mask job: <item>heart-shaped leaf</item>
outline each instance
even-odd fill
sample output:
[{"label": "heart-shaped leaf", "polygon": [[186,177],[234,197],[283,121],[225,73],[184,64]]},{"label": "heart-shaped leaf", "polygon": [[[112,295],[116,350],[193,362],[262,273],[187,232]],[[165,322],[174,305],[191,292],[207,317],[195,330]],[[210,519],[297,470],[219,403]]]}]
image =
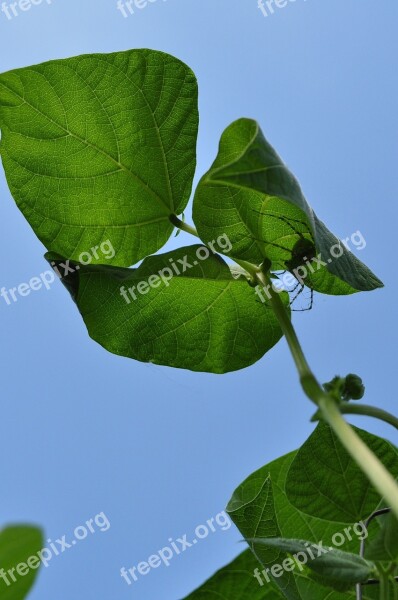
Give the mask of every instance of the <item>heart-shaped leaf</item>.
[{"label": "heart-shaped leaf", "polygon": [[[69,261],[57,260],[58,270],[68,267],[64,282],[75,299],[91,337],[111,352],[142,361],[199,371],[222,373],[244,368],[260,359],[283,335],[272,309],[256,300],[256,296],[245,278],[235,279],[226,263],[204,246],[189,246],[165,254],[148,257],[138,269],[126,269],[99,265],[85,266]],[[48,254],[47,259],[53,262],[54,256]]]},{"label": "heart-shaped leaf", "polygon": [[383,285],[380,280],[341,243],[317,217],[306,201],[297,181],[264,137],[257,123],[248,119],[240,119],[230,125],[222,135],[218,156],[210,169],[201,180],[196,191],[194,202],[194,220],[201,238],[206,239],[226,232],[232,244],[230,256],[259,264],[266,259],[271,260],[273,270],[294,272],[299,267],[306,266],[306,272],[301,274],[305,284],[314,290],[329,294],[348,294],[360,290],[372,290]]},{"label": "heart-shaped leaf", "polygon": [[128,266],[155,252],[165,244],[174,229],[168,217],[183,211],[189,199],[196,162],[196,142],[198,125],[197,84],[195,76],[187,66],[172,56],[156,51],[143,49],[109,54],[95,54],[54,61],[0,74],[0,106],[1,156],[10,189],[19,207],[39,238],[49,250],[79,261],[79,255],[109,240],[117,252],[111,264]]}]

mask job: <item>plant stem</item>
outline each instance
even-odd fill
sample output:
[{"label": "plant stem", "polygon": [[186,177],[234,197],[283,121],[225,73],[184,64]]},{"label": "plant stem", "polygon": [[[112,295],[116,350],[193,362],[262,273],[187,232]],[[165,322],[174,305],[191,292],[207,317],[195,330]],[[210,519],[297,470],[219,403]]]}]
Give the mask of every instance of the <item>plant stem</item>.
[{"label": "plant stem", "polygon": [[328,394],[317,381],[308,364],[287,311],[277,291],[273,289],[269,277],[261,273],[256,276],[258,281],[268,292],[271,305],[274,310],[287,341],[298,370],[303,389],[308,397],[319,407],[324,419],[330,426],[345,448],[369,479],[377,490],[386,500],[394,513],[398,518],[398,486],[393,477],[379,460],[344,419],[335,400]]},{"label": "plant stem", "polygon": [[[199,234],[195,228],[179,219],[176,215],[171,215],[170,220],[173,225],[181,230],[186,232],[194,236],[199,238]],[[260,270],[257,266],[249,262],[242,260],[234,258],[234,262],[240,266],[249,273],[254,280],[256,278],[257,274]],[[222,252],[219,253],[222,254]]]},{"label": "plant stem", "polygon": [[[374,486],[390,505],[391,509],[398,519],[398,486],[394,479],[389,472],[344,419],[336,402],[332,397],[328,395],[316,379],[309,366],[288,313],[278,293],[273,288],[269,276],[264,274],[257,266],[247,262],[235,259],[236,263],[246,270],[259,285],[267,290],[267,294],[270,299],[270,303],[277,317],[288,344],[300,376],[301,385],[308,398],[318,406],[325,421],[330,425],[342,444],[367,476]],[[195,228],[183,222],[177,216],[173,215],[169,218],[173,225],[190,234],[199,237]],[[365,407],[369,415],[385,418],[388,413],[369,407]],[[389,415],[389,422],[395,426],[398,422],[395,418]]]},{"label": "plant stem", "polygon": [[[277,292],[272,288],[272,284],[269,278],[261,272],[257,276],[259,283],[262,287],[267,289],[270,299],[270,303],[277,317],[288,344],[300,376],[303,387],[310,399],[316,403],[312,396],[320,387],[311,371],[293,326],[289,315]],[[307,393],[307,387],[310,388],[311,393]]]},{"label": "plant stem", "polygon": [[199,237],[197,230],[192,226],[191,226],[180,219],[175,215],[174,214],[170,216],[170,220],[173,225],[179,229],[197,237]]},{"label": "plant stem", "polygon": [[348,402],[344,402],[340,404],[340,412],[344,414],[353,414],[373,417],[380,420],[385,422],[398,429],[398,418],[386,411],[382,409],[375,407],[362,404]]}]

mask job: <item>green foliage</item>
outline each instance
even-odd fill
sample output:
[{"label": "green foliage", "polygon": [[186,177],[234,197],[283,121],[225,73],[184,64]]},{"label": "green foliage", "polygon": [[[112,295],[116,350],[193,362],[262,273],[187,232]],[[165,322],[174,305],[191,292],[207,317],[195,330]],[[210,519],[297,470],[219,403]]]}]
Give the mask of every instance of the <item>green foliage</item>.
[{"label": "green foliage", "polygon": [[[91,337],[111,352],[143,361],[200,371],[219,373],[243,368],[257,360],[281,338],[282,332],[272,308],[257,303],[252,289],[244,278],[234,279],[228,266],[219,255],[211,255],[206,260],[198,261],[201,246],[188,246],[165,254],[149,257],[136,269],[126,269],[104,266],[82,266],[76,271],[77,263],[69,263],[75,273],[65,275],[64,282],[71,293],[81,313]],[[192,266],[180,275],[172,275],[171,262],[180,269],[183,260]],[[155,287],[151,287],[147,282],[156,276]],[[139,285],[145,285],[145,294],[138,291]],[[121,287],[126,298],[121,297]],[[56,257],[49,255],[49,260]]]},{"label": "green foliage", "polygon": [[[314,432],[301,448],[270,463],[248,477],[235,491],[228,506],[228,512],[250,546],[253,558],[246,551],[185,600],[205,598],[207,594],[231,600],[251,598],[262,600],[269,598],[295,600],[346,600],[355,599],[355,583],[376,576],[373,562],[382,558],[373,551],[387,530],[386,524],[380,528],[376,523],[368,538],[363,521],[380,505],[380,497],[366,480],[358,467],[348,455],[327,425],[319,424]],[[356,430],[384,463],[391,466],[394,475],[398,476],[398,451],[389,443],[362,430]],[[378,585],[363,587],[363,600],[379,599]],[[362,537],[370,547],[365,560],[359,557],[359,547]],[[307,553],[308,561],[300,567],[292,556],[299,552]],[[309,510],[305,503],[308,486],[315,493]],[[388,545],[395,547],[397,537],[394,527],[390,532]],[[324,465],[323,460],[332,448],[335,453]],[[301,486],[296,485],[299,471],[304,479]],[[337,472],[332,474],[330,468],[333,459]],[[318,557],[319,549],[330,549]],[[306,477],[307,472],[311,474],[309,484]],[[290,570],[283,569],[284,564],[290,565]],[[308,547],[313,552],[314,561],[308,551]],[[337,469],[345,470],[346,478]],[[273,566],[278,576],[272,574]],[[295,535],[303,539],[291,539]],[[315,470],[319,476],[314,480]],[[256,568],[260,581],[255,576]],[[326,483],[320,487],[321,479]]]},{"label": "green foliage", "polygon": [[[261,572],[262,567],[250,550],[246,550],[233,561],[220,570],[206,582],[183,600],[283,600],[285,597],[272,581],[267,582]],[[347,591],[343,593],[325,588],[317,592],[307,577],[308,588],[313,595],[306,596],[306,600],[351,600],[355,600],[356,596],[354,591]],[[374,600],[378,598],[376,586],[364,587],[363,600]],[[302,574],[301,578],[304,582],[307,576]],[[256,569],[259,580],[253,575]],[[393,594],[389,600],[394,600]]]},{"label": "green foliage", "polygon": [[[318,218],[305,199],[297,181],[265,138],[257,123],[249,119],[240,119],[229,126],[222,135],[218,156],[210,169],[203,177],[196,191],[193,216],[201,239],[210,239],[226,231],[234,247],[230,253],[232,257],[258,263],[267,258],[272,260],[274,270],[283,270],[292,266],[291,254],[299,239],[297,231],[306,239],[313,242],[316,250],[326,264],[313,274],[308,273],[305,284],[319,292],[331,294],[348,294],[358,290],[371,290],[381,286],[381,282],[353,254],[349,252]],[[334,259],[329,250],[336,244],[341,247],[342,257]]]},{"label": "green foliage", "polygon": [[[28,526],[10,526],[0,531],[0,568],[3,575],[0,579],[0,598],[3,600],[22,600],[26,597],[32,586],[38,573],[38,568],[40,564],[36,554],[43,548],[43,538],[40,530],[34,527]],[[32,568],[27,565],[28,559],[31,559]],[[11,569],[16,582],[14,582],[12,576],[8,573]],[[25,573],[24,575],[20,575],[17,570],[18,566],[21,573]],[[36,558],[34,561],[32,557]]]},{"label": "green foliage", "polygon": [[[306,253],[311,261],[320,251],[327,260],[326,247],[339,242],[316,217],[303,196],[297,182],[268,143],[256,123],[245,118],[232,124],[222,136],[219,155],[209,172],[202,178],[195,195],[194,219],[204,244],[226,235],[232,244],[231,250],[220,250],[225,254],[254,263],[244,267],[244,275],[235,280],[225,262],[213,252],[210,258],[181,276],[128,304],[121,296],[119,284],[137,285],[166,266],[165,261],[180,257],[186,249],[145,260],[143,265],[130,272],[121,270],[159,250],[166,243],[177,223],[186,228],[176,217],[184,211],[190,195],[195,168],[198,119],[196,78],[189,68],[174,57],[154,50],[135,50],[105,55],[96,54],[54,61],[0,75],[0,103],[1,155],[10,189],[20,209],[51,254],[82,264],[82,254],[109,241],[116,253],[101,270],[83,267],[65,282],[72,291],[92,337],[111,352],[144,361],[188,369],[218,373],[244,368],[260,359],[282,336],[281,328],[266,302],[262,305],[247,282],[261,262],[273,270],[299,268]],[[382,283],[345,248],[342,257],[306,276],[305,283],[317,291],[338,294],[377,288]],[[98,264],[104,258],[93,256],[91,264]]]},{"label": "green foliage", "polygon": [[[289,295],[272,291],[270,284],[288,270],[299,284],[325,294],[339,295],[382,288],[382,282],[331,233],[309,206],[297,182],[253,120],[243,118],[231,124],[222,135],[218,155],[194,194],[193,218],[198,231],[177,217],[183,213],[190,198],[196,163],[196,141],[198,130],[197,82],[189,67],[173,57],[154,50],[135,50],[104,55],[96,54],[51,62],[0,74],[0,104],[1,156],[8,183],[17,204],[48,252],[46,256],[62,280],[80,311],[90,336],[110,352],[138,360],[216,374],[244,368],[256,362],[285,335],[297,365],[304,391],[319,408],[316,418],[324,418],[332,427],[321,422],[303,447],[259,469],[236,489],[227,510],[250,547],[188,598],[216,598],[228,600],[354,600],[356,583],[375,575],[385,581],[394,572],[398,558],[397,500],[395,481],[398,475],[397,451],[390,443],[360,430],[351,431],[341,417],[342,405],[362,397],[365,389],[359,376],[336,377],[322,388],[310,370],[290,321]],[[0,533],[0,564],[6,567],[35,554],[42,544],[37,529],[11,528]],[[392,515],[376,524],[369,536],[365,560],[359,554],[359,534],[368,535],[362,522],[389,499]],[[205,243],[155,255],[169,239],[175,227],[197,236]],[[294,554],[321,542],[339,547],[290,569]],[[364,586],[363,600],[396,600],[393,583],[389,587]],[[33,582],[34,571],[1,595],[10,600],[22,600]],[[116,250],[108,265],[93,251],[106,242]],[[261,302],[253,289],[258,285],[272,292]],[[261,583],[254,577],[255,571],[270,579]],[[225,261],[220,253],[235,261],[238,267]],[[90,266],[81,256],[91,252]],[[393,424],[395,420],[384,412],[384,419]],[[144,260],[136,269],[128,267]]]},{"label": "green foliage", "polygon": [[[329,426],[321,423],[315,431],[297,453],[289,471],[289,476],[286,482],[286,493],[288,498],[297,509],[308,515],[339,523],[356,523],[368,517],[379,507],[380,495],[375,491],[362,471],[342,446]],[[361,430],[356,430],[360,437],[394,476],[398,478],[398,455],[396,450],[389,442]]]},{"label": "green foliage", "polygon": [[2,131],[1,156],[11,191],[19,207],[44,245],[50,250],[77,261],[80,254],[109,239],[118,251],[113,261],[114,265],[129,266],[161,248],[167,241],[173,230],[169,215],[182,213],[189,199],[196,162],[196,142],[198,125],[197,86],[196,78],[189,68],[174,57],[152,50],[135,50],[110,54],[97,54],[53,61],[36,66],[9,72],[0,76],[0,126]]},{"label": "green foliage", "polygon": [[[305,444],[297,451],[278,459],[254,473],[239,486],[233,495],[227,510],[246,540],[256,540],[264,538],[304,539],[316,544],[322,541],[324,546],[332,546],[336,541],[336,549],[359,555],[360,538],[366,536],[364,526],[359,524],[378,508],[381,499],[366,479],[360,469],[343,448],[329,426],[320,423]],[[323,599],[326,592],[323,586],[330,585],[329,579],[312,577],[308,571],[297,568],[293,571],[285,571],[273,580],[287,599],[292,600]],[[398,476],[398,452],[391,444],[364,431],[357,430],[358,434],[375,452],[385,465],[391,467],[393,475]],[[267,568],[281,564],[289,556],[282,548],[267,546],[257,541],[249,541],[250,547],[260,562]]]}]

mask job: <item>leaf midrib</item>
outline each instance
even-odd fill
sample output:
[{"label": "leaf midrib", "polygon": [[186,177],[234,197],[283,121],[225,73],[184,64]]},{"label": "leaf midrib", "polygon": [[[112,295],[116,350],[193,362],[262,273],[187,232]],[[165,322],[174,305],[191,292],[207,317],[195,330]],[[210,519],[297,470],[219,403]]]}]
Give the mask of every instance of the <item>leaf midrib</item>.
[{"label": "leaf midrib", "polygon": [[[93,149],[119,167],[119,170],[124,171],[136,181],[158,201],[167,211],[167,215],[171,214],[172,209],[166,204],[162,198],[135,173],[129,169],[126,165],[112,157],[112,156],[95,144],[73,132],[44,113],[28,101],[25,98],[2,82],[0,82],[1,85],[21,100],[25,104],[35,111],[54,125],[58,127],[68,135],[74,138],[84,145]],[[23,134],[17,134],[23,136]],[[163,148],[162,143],[161,146]]]}]

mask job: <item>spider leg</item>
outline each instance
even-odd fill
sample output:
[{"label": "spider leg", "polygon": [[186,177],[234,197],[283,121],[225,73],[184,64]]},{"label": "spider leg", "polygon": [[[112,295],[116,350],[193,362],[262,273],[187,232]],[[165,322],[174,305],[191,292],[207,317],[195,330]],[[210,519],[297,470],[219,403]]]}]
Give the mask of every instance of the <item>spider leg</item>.
[{"label": "spider leg", "polygon": [[313,306],[314,298],[314,291],[315,290],[311,289],[310,303],[308,307],[299,309],[292,309],[292,311],[299,312],[305,312],[311,310],[312,310]]},{"label": "spider leg", "polygon": [[298,219],[292,218],[288,218],[282,215],[272,214],[274,213],[268,212],[263,212],[255,210],[253,211],[256,212],[261,215],[268,215],[272,217],[276,218],[286,223],[295,233],[301,237],[303,237],[303,236],[302,232],[298,231],[292,224],[292,222],[303,225],[307,228],[307,233],[311,235],[312,237],[312,234],[306,222]]},{"label": "spider leg", "polygon": [[302,284],[298,281],[297,281],[296,285],[290,290],[289,291],[290,293],[294,293],[297,289],[298,287],[304,285]]},{"label": "spider leg", "polygon": [[269,242],[266,240],[265,240],[251,236],[247,234],[246,234],[241,237],[243,238],[249,238],[253,240],[261,242],[261,243],[270,245],[281,249],[291,254],[291,249],[288,248],[274,242]]},{"label": "spider leg", "polygon": [[290,303],[290,307],[294,303],[301,294],[303,291],[305,286],[299,282],[298,283],[292,291],[293,292],[298,288],[296,287],[300,287],[299,291],[297,292],[291,300]]}]

